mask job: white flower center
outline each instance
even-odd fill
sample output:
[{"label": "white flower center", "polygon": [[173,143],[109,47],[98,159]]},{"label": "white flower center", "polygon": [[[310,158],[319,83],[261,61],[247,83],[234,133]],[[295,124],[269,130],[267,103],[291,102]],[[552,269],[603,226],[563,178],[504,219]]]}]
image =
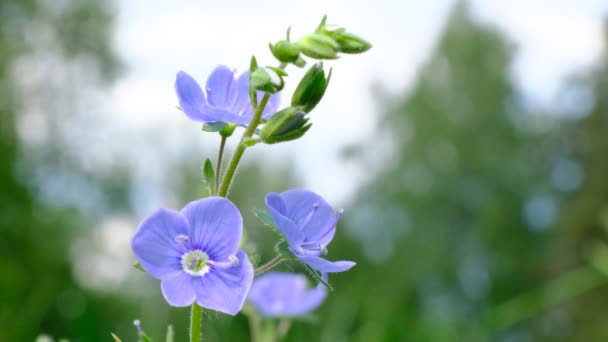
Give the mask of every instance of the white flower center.
[{"label": "white flower center", "polygon": [[209,264],[209,257],[206,253],[201,250],[192,250],[182,255],[181,262],[182,267],[185,272],[191,275],[196,276],[202,276],[206,274],[210,269]]}]

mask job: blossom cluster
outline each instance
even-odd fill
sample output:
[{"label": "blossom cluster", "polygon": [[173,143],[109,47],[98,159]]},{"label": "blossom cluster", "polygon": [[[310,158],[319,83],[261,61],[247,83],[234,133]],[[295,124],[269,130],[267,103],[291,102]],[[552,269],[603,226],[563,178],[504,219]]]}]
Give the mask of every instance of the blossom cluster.
[{"label": "blossom cluster", "polygon": [[[312,127],[308,115],[323,97],[331,76],[331,68],[326,75],[322,62],[317,62],[306,72],[293,93],[289,106],[280,109],[280,92],[284,86],[285,68],[289,63],[302,68],[306,63],[303,56],[315,59],[336,59],[339,53],[361,53],[372,47],[366,41],[340,28],[333,30],[326,29],[325,17],[315,32],[305,36],[297,42],[291,42],[288,31],[286,39],[270,45],[271,53],[281,62],[279,67],[259,67],[254,56],[248,70],[239,74],[227,66],[219,65],[209,75],[203,87],[191,76],[182,70],[177,73],[174,86],[181,111],[191,120],[203,123],[204,131],[219,132],[222,140],[215,174],[211,161],[206,161],[203,174],[211,195],[189,203],[179,211],[163,208],[157,210],[142,220],[132,239],[131,246],[141,268],[160,281],[161,291],[168,304],[178,307],[193,306],[193,322],[197,308],[201,307],[233,315],[241,311],[246,303],[258,314],[264,317],[289,317],[305,315],[320,305],[327,296],[328,274],[347,271],[356,264],[351,261],[330,261],[325,258],[344,209],[335,210],[319,195],[311,191],[298,189],[265,195],[266,210],[262,220],[276,229],[283,235],[277,246],[277,256],[267,263],[255,268],[246,252],[241,249],[243,232],[243,219],[238,207],[226,198],[240,159],[246,149],[258,143],[273,144],[299,139]],[[224,144],[238,126],[245,130],[220,185],[221,160]],[[318,284],[310,289],[305,275],[268,271],[286,259],[301,263]],[[200,339],[195,323],[191,328],[191,341]]]}]

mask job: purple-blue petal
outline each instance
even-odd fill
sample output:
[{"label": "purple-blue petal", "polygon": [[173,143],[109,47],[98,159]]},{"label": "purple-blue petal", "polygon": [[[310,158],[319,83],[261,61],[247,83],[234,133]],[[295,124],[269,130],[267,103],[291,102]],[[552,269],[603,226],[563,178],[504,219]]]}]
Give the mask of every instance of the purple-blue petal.
[{"label": "purple-blue petal", "polygon": [[131,244],[133,252],[144,269],[155,278],[160,279],[171,277],[181,270],[181,265],[180,263],[182,251],[175,240],[178,235],[182,235],[189,236],[188,223],[185,217],[177,211],[162,208],[157,210],[147,217],[142,221],[132,239]]},{"label": "purple-blue petal", "polygon": [[249,94],[249,82],[250,72],[247,70],[240,75],[237,79],[237,95],[231,108],[231,112],[242,115],[251,119],[253,115],[253,111]]},{"label": "purple-blue petal", "polygon": [[343,272],[348,270],[357,264],[351,261],[340,261],[332,262],[322,258],[316,256],[308,255],[297,256],[310,267],[323,273]]},{"label": "purple-blue petal", "polygon": [[176,76],[175,87],[176,94],[177,94],[180,106],[184,112],[190,119],[198,121],[209,121],[211,120],[199,111],[200,107],[207,104],[203,93],[197,82],[189,75],[183,71],[179,71]]},{"label": "purple-blue petal", "polygon": [[279,229],[287,239],[290,245],[295,246],[299,245],[304,241],[304,237],[295,223],[286,217],[287,211],[286,203],[280,195],[276,193],[270,193],[266,195],[266,203],[268,211]]},{"label": "purple-blue petal", "polygon": [[235,114],[235,112],[220,108],[207,105],[202,105],[199,110],[200,116],[207,118],[206,122],[221,121],[233,123],[239,125],[246,125],[250,122],[252,117],[248,116]]},{"label": "purple-blue petal", "polygon": [[230,110],[237,96],[237,86],[233,71],[226,66],[222,65],[218,65],[209,76],[206,83],[206,88],[207,98],[209,105],[223,109]]},{"label": "purple-blue petal", "polygon": [[[281,198],[285,201],[287,217],[299,227],[304,237],[304,242],[311,242],[316,241],[326,236],[331,229],[334,229],[336,221],[336,215],[331,207],[322,197],[315,193],[307,190],[289,190],[280,194]],[[329,243],[330,239],[325,245]]]},{"label": "purple-blue petal", "polygon": [[[262,118],[264,119],[268,119],[278,111],[280,106],[281,98],[280,93],[276,93],[271,95],[266,107],[265,108],[262,114]],[[258,100],[262,100],[261,99],[263,95],[263,92],[262,95],[258,94]]]},{"label": "purple-blue petal", "polygon": [[302,275],[274,272],[269,272],[255,279],[249,295],[248,300],[263,316],[270,317],[275,317],[296,316],[303,315],[313,310],[319,306],[325,298],[327,294],[325,287],[321,285],[315,288],[308,290],[306,277]]},{"label": "purple-blue petal", "polygon": [[183,307],[191,305],[194,302],[196,295],[192,285],[193,277],[185,272],[182,271],[170,278],[165,279],[161,281],[161,289],[164,297],[170,305],[178,307]]},{"label": "purple-blue petal", "polygon": [[193,278],[194,289],[196,293],[196,302],[203,307],[211,309],[232,315],[236,315],[241,309],[252,284],[254,275],[254,269],[246,254],[242,251],[238,251],[236,255],[239,262],[237,266],[220,270],[213,270],[201,277]]},{"label": "purple-blue petal", "polygon": [[191,202],[182,209],[181,213],[185,216],[189,223],[190,229],[190,240],[192,249],[200,249],[209,255],[212,260],[225,259],[237,252],[241,240],[242,232],[242,218],[236,206],[228,200],[222,197],[211,197]]}]

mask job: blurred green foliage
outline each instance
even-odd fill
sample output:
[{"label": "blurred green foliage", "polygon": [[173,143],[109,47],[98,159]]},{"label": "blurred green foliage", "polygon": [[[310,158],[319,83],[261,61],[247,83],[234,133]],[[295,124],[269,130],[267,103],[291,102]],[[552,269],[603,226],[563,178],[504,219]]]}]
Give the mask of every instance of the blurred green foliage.
[{"label": "blurred green foliage", "polygon": [[[511,78],[514,47],[501,32],[472,18],[465,4],[456,5],[436,46],[411,88],[399,95],[379,94],[384,108],[377,131],[378,139],[353,148],[352,154],[371,176],[347,209],[330,250],[331,260],[347,259],[359,262],[352,271],[331,276],[335,288],[314,321],[296,321],[285,339],[296,341],[602,341],[607,334],[606,245],[608,206],[608,139],[607,66],[605,60],[590,73],[578,75],[564,85],[564,97],[572,100],[554,113],[533,113]],[[170,322],[175,328],[175,341],[185,341],[188,309],[169,308],[161,297],[157,281],[134,269],[125,287],[96,291],[75,280],[73,247],[82,236],[93,236],[102,219],[119,214],[132,215],[133,174],[126,165],[92,174],[63,151],[61,121],[76,111],[69,104],[50,106],[46,114],[52,130],[47,144],[28,147],[17,134],[22,112],[34,94],[24,94],[19,82],[28,58],[43,55],[63,66],[86,60],[83,79],[93,67],[99,75],[100,84],[111,81],[121,69],[109,42],[114,10],[103,1],[67,1],[55,6],[50,1],[0,1],[0,275],[0,341],[32,341],[40,332],[73,341],[110,341],[112,331],[124,341],[135,340],[136,333],[131,320],[139,318],[150,337],[163,337]],[[242,210],[248,235],[246,248],[258,251],[253,259],[271,259],[276,236],[254,219],[248,208],[263,208],[263,193],[284,190],[298,182],[288,167],[271,170],[260,162],[246,164],[239,170],[231,197]],[[93,215],[43,198],[35,173],[51,169],[44,182],[57,177],[78,180],[63,185],[76,188],[84,179],[89,186],[79,193],[86,197],[91,186],[101,192]],[[181,204],[199,198],[204,191],[201,158],[189,156],[170,166],[171,174],[179,174],[167,186]],[[247,319],[206,312],[203,330],[207,341],[239,341],[248,339]],[[42,87],[55,98],[86,96],[75,81]]]}]

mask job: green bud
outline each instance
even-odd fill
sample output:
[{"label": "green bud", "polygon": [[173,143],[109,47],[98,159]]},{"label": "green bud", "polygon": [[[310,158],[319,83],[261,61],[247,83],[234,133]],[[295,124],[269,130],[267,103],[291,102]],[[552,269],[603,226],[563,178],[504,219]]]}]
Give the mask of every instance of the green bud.
[{"label": "green bud", "polygon": [[292,63],[295,65],[301,68],[305,66],[306,64],[306,62],[300,55],[297,60]]},{"label": "green bud", "polygon": [[235,130],[237,125],[229,123],[219,131],[219,133],[222,137],[227,138],[231,136]]},{"label": "green bud", "polygon": [[309,57],[316,59],[336,59],[339,46],[337,42],[329,36],[319,33],[313,33],[303,37],[298,41],[297,45],[300,49],[303,54]]},{"label": "green bud", "polygon": [[297,45],[287,40],[281,40],[274,45],[270,44],[270,49],[272,53],[280,62],[287,63],[293,63],[298,59],[300,54],[300,50]]},{"label": "green bud", "polygon": [[300,107],[288,107],[278,112],[271,117],[263,127],[260,132],[260,138],[264,143],[271,144],[294,140],[303,136],[313,124],[308,124],[308,120]]},{"label": "green bud", "polygon": [[350,33],[343,30],[340,31],[336,30],[332,36],[334,40],[338,43],[339,48],[338,49],[339,52],[350,54],[355,54],[362,53],[370,49],[372,46],[369,42],[355,35]]},{"label": "green bud", "polygon": [[284,86],[284,82],[281,76],[274,71],[270,69],[264,68],[258,68],[252,72],[250,76],[251,87],[256,90],[263,91],[269,93],[275,93],[281,90]]},{"label": "green bud", "polygon": [[331,76],[331,68],[327,78],[325,76],[322,63],[318,62],[309,69],[298,85],[292,97],[291,104],[293,106],[301,106],[306,113],[310,112],[321,100],[329,83]]}]

